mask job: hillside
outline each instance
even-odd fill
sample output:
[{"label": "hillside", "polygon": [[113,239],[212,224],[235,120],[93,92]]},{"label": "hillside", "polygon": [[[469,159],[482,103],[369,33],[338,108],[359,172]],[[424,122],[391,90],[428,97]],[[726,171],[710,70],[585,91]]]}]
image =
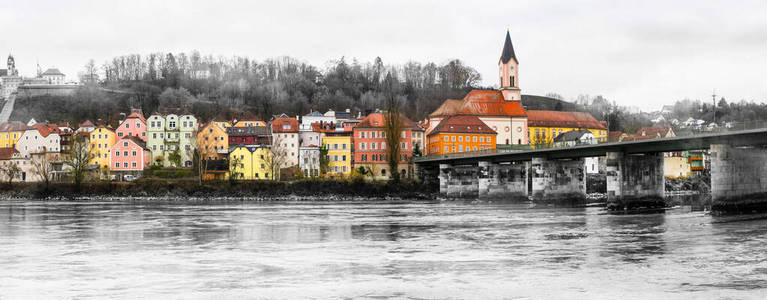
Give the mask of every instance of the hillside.
[{"label": "hillside", "polygon": [[548,97],[543,96],[531,95],[526,95],[522,94],[522,104],[526,109],[533,110],[548,110],[571,111],[584,111],[584,108],[580,105],[574,103]]}]

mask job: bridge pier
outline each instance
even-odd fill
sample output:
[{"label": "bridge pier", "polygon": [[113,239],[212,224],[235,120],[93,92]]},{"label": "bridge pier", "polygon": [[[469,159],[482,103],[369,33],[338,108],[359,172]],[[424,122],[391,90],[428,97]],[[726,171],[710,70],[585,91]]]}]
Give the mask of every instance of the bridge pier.
[{"label": "bridge pier", "polygon": [[606,152],[606,178],[608,202],[608,209],[620,209],[636,207],[665,207],[664,197],[665,193],[665,182],[663,174],[663,153],[649,153],[641,155],[626,155],[620,152]]},{"label": "bridge pier", "polygon": [[711,158],[711,184],[712,210],[723,212],[739,212],[764,211],[767,207],[767,151],[759,147],[749,148],[738,148],[723,144],[712,144],[710,148]]},{"label": "bridge pier", "polygon": [[534,157],[531,162],[532,190],[533,201],[538,202],[553,202],[555,203],[584,201],[586,194],[586,182],[583,158],[568,160],[550,160],[540,157]]},{"label": "bridge pier", "polygon": [[528,180],[527,163],[496,164],[486,161],[479,161],[478,195],[480,199],[489,199],[510,200],[514,201],[527,200],[527,182]]},{"label": "bridge pier", "polygon": [[478,172],[478,168],[474,166],[465,166],[463,165],[455,166],[448,164],[440,164],[440,171],[439,175],[440,187],[440,193],[445,196],[452,198],[475,197],[478,195]]}]

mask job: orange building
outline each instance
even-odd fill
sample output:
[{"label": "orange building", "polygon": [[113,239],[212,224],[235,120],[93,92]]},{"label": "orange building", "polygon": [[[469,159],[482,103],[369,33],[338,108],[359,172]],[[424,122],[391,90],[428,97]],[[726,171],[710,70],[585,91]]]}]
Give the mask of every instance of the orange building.
[{"label": "orange building", "polygon": [[496,132],[488,126],[476,116],[455,115],[444,119],[429,132],[427,139],[428,155],[434,155],[487,150],[496,148]]}]

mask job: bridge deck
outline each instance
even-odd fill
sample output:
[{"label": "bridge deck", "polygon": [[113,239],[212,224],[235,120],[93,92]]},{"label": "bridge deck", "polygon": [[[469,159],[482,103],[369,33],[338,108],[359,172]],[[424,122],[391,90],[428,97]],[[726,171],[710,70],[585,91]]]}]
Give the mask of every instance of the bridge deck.
[{"label": "bridge deck", "polygon": [[636,141],[607,143],[560,148],[553,148],[529,150],[496,150],[460,153],[456,154],[419,157],[415,160],[415,164],[426,165],[443,163],[458,164],[471,164],[481,161],[501,162],[524,161],[530,160],[534,157],[543,157],[551,159],[561,159],[603,156],[608,152],[622,152],[628,154],[633,154],[667,152],[708,149],[711,144],[725,144],[737,146],[767,145],[767,128],[718,133],[714,133]]}]

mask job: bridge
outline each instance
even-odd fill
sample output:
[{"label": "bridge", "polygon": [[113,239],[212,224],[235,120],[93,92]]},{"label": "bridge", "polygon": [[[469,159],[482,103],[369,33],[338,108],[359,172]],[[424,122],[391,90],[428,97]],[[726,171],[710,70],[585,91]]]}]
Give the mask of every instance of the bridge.
[{"label": "bridge", "polygon": [[625,142],[618,142],[570,147],[527,150],[496,150],[421,157],[414,161],[424,173],[424,180],[439,179],[440,193],[448,197],[469,197],[507,199],[527,199],[532,197],[533,201],[554,201],[586,197],[586,187],[585,157],[606,157],[607,201],[613,207],[651,206],[663,204],[665,184],[663,173],[663,153],[691,150],[710,150],[711,164],[711,194],[714,208],[722,210],[767,206],[767,161],[767,151],[761,148],[767,144],[767,128]]}]

